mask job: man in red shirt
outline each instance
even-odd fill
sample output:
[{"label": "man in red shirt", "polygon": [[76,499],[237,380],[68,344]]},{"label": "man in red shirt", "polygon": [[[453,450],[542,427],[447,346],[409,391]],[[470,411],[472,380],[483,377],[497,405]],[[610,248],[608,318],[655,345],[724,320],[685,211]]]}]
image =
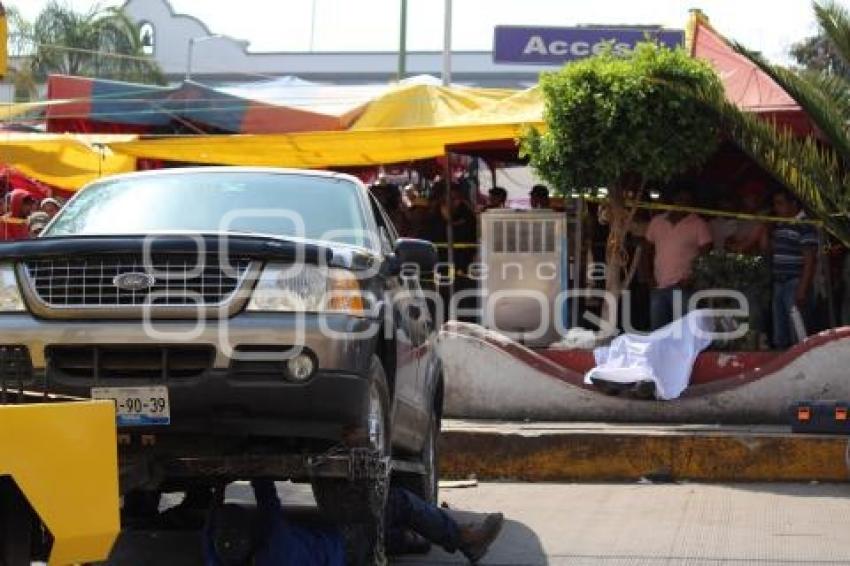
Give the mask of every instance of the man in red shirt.
[{"label": "man in red shirt", "polygon": [[[691,287],[690,279],[693,260],[710,249],[712,241],[711,231],[707,223],[697,214],[678,210],[674,210],[654,216],[646,229],[645,239],[654,247],[654,271],[655,287],[651,292],[650,311],[651,330],[656,330],[673,321],[676,314],[682,315],[687,309],[688,292]],[[692,192],[686,188],[678,188],[673,195],[673,205],[683,207],[694,207],[694,198]]]}]

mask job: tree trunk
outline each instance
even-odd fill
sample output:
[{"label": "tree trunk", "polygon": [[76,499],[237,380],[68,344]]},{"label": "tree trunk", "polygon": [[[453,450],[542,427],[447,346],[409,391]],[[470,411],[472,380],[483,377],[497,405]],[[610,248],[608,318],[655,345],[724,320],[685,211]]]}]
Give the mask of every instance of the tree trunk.
[{"label": "tree trunk", "polygon": [[609,187],[608,201],[609,233],[606,246],[606,299],[603,303],[602,310],[602,319],[609,322],[616,327],[618,320],[618,309],[619,301],[622,290],[624,266],[626,262],[626,257],[624,245],[627,234],[629,221],[631,216],[625,205],[626,190],[621,182]]}]

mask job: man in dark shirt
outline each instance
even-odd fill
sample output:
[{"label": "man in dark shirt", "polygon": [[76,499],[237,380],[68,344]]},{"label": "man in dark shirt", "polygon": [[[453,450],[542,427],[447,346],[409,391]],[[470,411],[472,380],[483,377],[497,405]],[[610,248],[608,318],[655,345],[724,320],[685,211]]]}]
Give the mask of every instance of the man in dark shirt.
[{"label": "man in dark shirt", "polygon": [[548,209],[550,206],[550,197],[548,188],[544,185],[538,184],[533,186],[529,194],[530,200],[530,207],[533,209]]},{"label": "man in dark shirt", "polygon": [[[273,482],[268,480],[252,482],[257,504],[256,513],[240,505],[228,504],[213,509],[204,534],[205,566],[345,566],[346,541],[342,532],[334,527],[312,527],[298,525],[288,520],[285,516]],[[461,526],[444,510],[429,504],[407,490],[393,487],[389,493],[386,515],[386,536],[388,548],[399,547],[398,541],[408,529],[450,552],[460,551],[473,564],[483,557],[499,533],[503,522],[502,514],[489,514],[480,524]]]},{"label": "man in dark shirt", "polygon": [[[772,242],[773,294],[772,299],[773,321],[773,343],[776,348],[786,348],[805,338],[799,324],[794,324],[795,312],[800,314],[799,320],[804,321],[808,315],[811,305],[812,286],[815,272],[818,237],[816,231],[810,224],[795,222],[776,224],[773,231]],[[796,199],[784,193],[777,193],[773,198],[774,210],[777,216],[798,220],[805,220],[805,215]]]},{"label": "man in dark shirt", "polygon": [[213,510],[205,535],[206,566],[300,566],[305,565],[328,566],[345,566],[345,550],[343,537],[337,529],[304,527],[288,521],[284,515],[273,481],[256,481],[252,483],[257,504],[255,513],[240,505],[226,504]]}]

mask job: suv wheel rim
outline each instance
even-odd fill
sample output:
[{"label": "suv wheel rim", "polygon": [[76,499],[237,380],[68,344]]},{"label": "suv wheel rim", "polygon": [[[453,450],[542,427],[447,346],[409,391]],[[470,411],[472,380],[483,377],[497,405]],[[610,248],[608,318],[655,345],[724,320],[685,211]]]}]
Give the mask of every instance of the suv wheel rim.
[{"label": "suv wheel rim", "polygon": [[385,436],[383,409],[380,396],[377,388],[373,385],[370,389],[368,420],[368,433],[370,446],[383,452],[385,444],[384,440]]}]

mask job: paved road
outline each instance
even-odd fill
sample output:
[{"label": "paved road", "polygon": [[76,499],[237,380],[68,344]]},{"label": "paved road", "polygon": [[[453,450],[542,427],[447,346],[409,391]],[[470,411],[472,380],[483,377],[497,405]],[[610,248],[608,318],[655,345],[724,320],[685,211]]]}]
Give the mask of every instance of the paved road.
[{"label": "paved road", "polygon": [[[443,489],[440,496],[454,508],[473,512],[502,511],[508,519],[502,535],[482,564],[517,565],[623,566],[690,565],[722,566],[729,565],[850,564],[850,485],[778,484],[697,485],[693,484],[531,484],[490,483],[467,489]],[[112,563],[140,565],[191,564],[197,560],[197,537],[186,533],[157,533],[123,538]],[[457,557],[435,550],[428,556],[396,560],[397,564],[411,565],[464,563]],[[284,487],[288,500],[299,506],[310,505],[310,497],[303,490]],[[247,486],[233,486],[227,495],[236,499],[251,501]]]}]

